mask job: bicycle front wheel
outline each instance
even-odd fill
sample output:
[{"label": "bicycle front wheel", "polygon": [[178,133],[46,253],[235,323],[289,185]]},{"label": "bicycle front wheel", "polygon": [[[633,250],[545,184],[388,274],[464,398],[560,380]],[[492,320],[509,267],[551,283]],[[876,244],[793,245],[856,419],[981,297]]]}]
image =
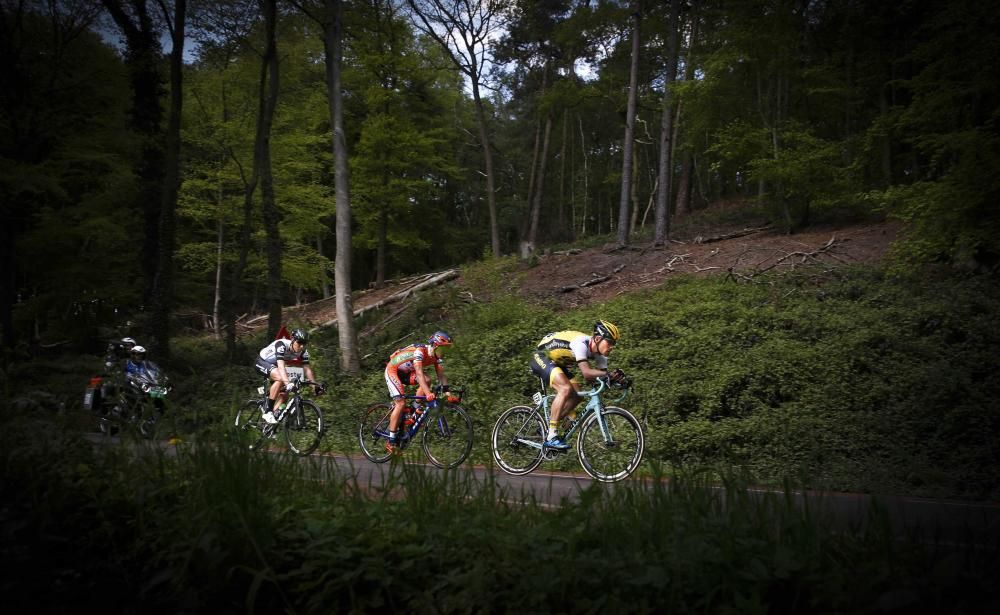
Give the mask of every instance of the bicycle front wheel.
[{"label": "bicycle front wheel", "polygon": [[240,443],[252,450],[259,449],[265,439],[264,431],[266,423],[262,417],[264,399],[253,399],[247,401],[238,412],[234,422],[236,436]]},{"label": "bicycle front wheel", "polygon": [[531,472],[540,464],[543,458],[542,446],[545,440],[546,425],[541,416],[535,409],[527,406],[515,406],[504,412],[498,419],[492,432],[491,445],[494,459],[502,470],[513,475],[523,475]]},{"label": "bicycle front wheel", "polygon": [[313,452],[318,446],[321,440],[323,427],[322,412],[313,402],[299,399],[297,408],[285,419],[284,426],[285,438],[291,451],[297,455],[304,456]]},{"label": "bicycle front wheel", "polygon": [[577,451],[581,464],[586,472],[596,480],[603,482],[615,482],[626,478],[635,471],[641,460],[644,449],[644,436],[638,421],[631,413],[621,408],[608,406],[604,409],[603,416],[607,429],[607,434],[603,433],[596,413],[591,414],[583,424],[577,443]]},{"label": "bicycle front wheel", "polygon": [[384,402],[373,404],[363,413],[359,428],[358,437],[362,452],[369,460],[375,463],[383,463],[389,460],[391,453],[385,449],[388,438],[390,414],[393,408],[392,404]]},{"label": "bicycle front wheel", "polygon": [[440,468],[454,468],[461,464],[469,455],[473,442],[473,423],[467,412],[460,405],[440,404],[436,409],[430,410],[431,414],[427,418],[423,430],[422,447],[430,462]]}]

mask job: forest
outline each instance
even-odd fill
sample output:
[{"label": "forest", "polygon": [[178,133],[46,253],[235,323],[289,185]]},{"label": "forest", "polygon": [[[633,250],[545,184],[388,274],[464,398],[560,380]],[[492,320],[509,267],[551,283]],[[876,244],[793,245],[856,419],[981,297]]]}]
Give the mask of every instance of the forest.
[{"label": "forest", "polygon": [[[0,591],[16,611],[209,612],[564,612],[996,612],[1000,553],[994,534],[945,543],[931,526],[900,537],[877,508],[863,526],[838,527],[790,496],[806,490],[926,498],[972,507],[1000,502],[1000,61],[1000,7],[970,0],[0,0],[0,418]],[[495,470],[488,440],[499,415],[531,394],[526,358],[546,331],[590,328],[596,319],[613,320],[624,334],[611,360],[636,382],[624,405],[641,419],[646,451],[633,480],[587,487],[555,507],[469,477]],[[358,460],[359,412],[388,398],[382,370],[391,351],[445,329],[456,342],[446,366],[474,426],[474,443],[461,471],[427,471],[409,454],[378,487],[321,468],[320,458]],[[259,384],[254,356],[282,328],[308,328],[313,367],[329,389],[315,400],[325,420],[317,453],[304,459],[249,450],[234,437],[233,419]],[[171,378],[157,437],[102,440],[83,394],[108,345],[134,336]],[[699,242],[765,228],[772,264],[737,270],[744,245]],[[837,255],[853,227],[878,235],[878,255],[853,261]],[[358,310],[414,281],[448,279],[381,310]],[[563,475],[581,467],[571,454],[544,466]]]},{"label": "forest", "polygon": [[[52,344],[94,352],[101,338],[128,328],[161,356],[169,356],[171,334],[192,329],[210,330],[232,350],[241,317],[268,312],[272,334],[280,325],[280,307],[376,286],[398,277],[606,234],[618,245],[669,241],[672,223],[718,202],[760,206],[789,233],[823,220],[882,215],[907,221],[907,234],[898,247],[907,267],[945,261],[964,271],[995,271],[998,253],[997,178],[997,12],[989,3],[772,0],[644,2],[584,1],[341,1],[5,2],[0,5],[4,67],[0,75],[0,190],[3,210],[1,328],[7,354]],[[348,373],[358,373],[355,332],[344,326],[340,362]]]}]

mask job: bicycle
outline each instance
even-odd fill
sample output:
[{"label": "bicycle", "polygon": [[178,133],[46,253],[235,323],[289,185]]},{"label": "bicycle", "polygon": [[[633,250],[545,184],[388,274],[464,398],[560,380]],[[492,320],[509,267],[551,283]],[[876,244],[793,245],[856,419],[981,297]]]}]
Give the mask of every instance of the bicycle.
[{"label": "bicycle", "polygon": [[288,390],[289,394],[284,407],[274,409],[274,413],[277,423],[269,424],[262,416],[267,398],[266,394],[269,382],[257,389],[259,397],[247,401],[237,414],[235,421],[235,426],[238,436],[250,441],[249,448],[257,451],[266,440],[277,438],[279,429],[283,430],[284,437],[290,450],[297,455],[304,456],[313,452],[319,445],[323,432],[323,419],[321,410],[315,403],[301,397],[301,387],[308,385],[318,386],[320,394],[326,389],[324,384],[293,376]]},{"label": "bicycle", "polygon": [[[623,480],[633,473],[640,463],[644,450],[644,435],[638,420],[630,412],[617,406],[605,405],[601,395],[611,387],[622,391],[621,395],[610,401],[618,402],[628,394],[631,384],[627,379],[619,384],[601,376],[591,390],[577,392],[586,399],[586,404],[569,426],[563,439],[568,443],[580,432],[576,444],[577,455],[583,469],[595,480],[608,483]],[[559,450],[545,445],[551,403],[556,395],[547,393],[546,383],[539,378],[540,390],[533,395],[534,406],[520,405],[511,407],[500,415],[492,431],[491,446],[494,458],[502,470],[513,475],[524,475],[534,471],[542,461],[553,460],[570,449]]]},{"label": "bicycle", "polygon": [[[418,434],[422,431],[421,446],[430,463],[439,468],[455,468],[469,456],[473,442],[473,425],[470,416],[459,404],[465,391],[463,387],[452,387],[445,392],[441,386],[434,386],[435,395],[444,395],[444,399],[438,398],[428,403],[423,395],[405,395],[406,405],[400,418],[399,441],[400,452],[416,440]],[[362,452],[373,463],[384,463],[393,455],[384,448],[389,436],[389,423],[394,404],[390,402],[377,402],[369,406],[362,415],[359,426],[358,437]]]}]

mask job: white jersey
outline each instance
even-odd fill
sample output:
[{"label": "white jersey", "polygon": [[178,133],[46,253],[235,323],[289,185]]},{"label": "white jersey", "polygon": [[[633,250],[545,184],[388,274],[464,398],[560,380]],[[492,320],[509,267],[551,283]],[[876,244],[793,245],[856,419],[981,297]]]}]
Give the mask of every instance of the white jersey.
[{"label": "white jersey", "polygon": [[607,369],[607,357],[597,353],[591,352],[589,344],[591,336],[577,331],[562,331],[549,334],[538,343],[538,351],[544,351],[553,363],[562,367],[571,367],[581,361],[592,362],[597,369]]},{"label": "white jersey", "polygon": [[259,358],[266,363],[275,364],[280,360],[285,361],[301,360],[305,364],[309,364],[309,356],[308,351],[304,347],[300,353],[295,353],[291,350],[292,340],[286,339],[278,339],[262,349],[259,353]]}]

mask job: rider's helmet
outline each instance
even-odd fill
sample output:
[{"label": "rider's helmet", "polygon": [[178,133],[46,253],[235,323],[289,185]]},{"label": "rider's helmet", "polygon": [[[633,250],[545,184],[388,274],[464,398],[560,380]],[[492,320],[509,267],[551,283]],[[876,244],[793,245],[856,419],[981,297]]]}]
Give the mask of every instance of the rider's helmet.
[{"label": "rider's helmet", "polygon": [[308,334],[304,329],[298,328],[292,331],[291,336],[292,341],[299,341],[303,345],[307,344],[308,340]]},{"label": "rider's helmet", "polygon": [[131,351],[132,348],[138,344],[133,338],[129,337],[123,337],[120,343],[126,350]]},{"label": "rider's helmet", "polygon": [[598,320],[594,326],[594,333],[615,343],[619,342],[620,334],[618,327],[612,323],[605,320]]},{"label": "rider's helmet", "polygon": [[428,344],[433,350],[435,354],[439,356],[448,348],[452,347],[452,341],[449,335],[443,331],[438,331],[432,334],[428,340]]},{"label": "rider's helmet", "polygon": [[131,349],[130,355],[133,362],[137,363],[143,361],[146,353],[146,349],[142,346],[138,345],[134,345]]}]

